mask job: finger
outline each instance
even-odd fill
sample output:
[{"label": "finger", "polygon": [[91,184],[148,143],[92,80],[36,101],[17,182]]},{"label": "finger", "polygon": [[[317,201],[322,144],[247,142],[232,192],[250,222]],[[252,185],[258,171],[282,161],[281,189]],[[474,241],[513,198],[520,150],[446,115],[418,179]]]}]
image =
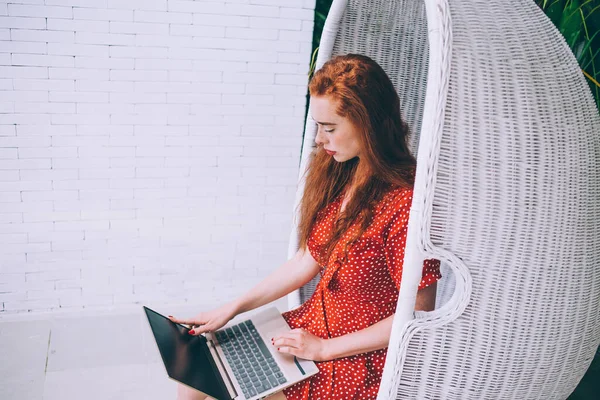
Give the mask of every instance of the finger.
[{"label": "finger", "polygon": [[169,317],[169,318],[172,322],[182,324],[191,325],[189,326],[197,325],[200,323],[196,320],[185,319],[181,319],[170,316]]},{"label": "finger", "polygon": [[213,326],[209,325],[199,325],[201,326],[194,327],[194,335],[198,335],[203,334],[208,332],[212,332],[214,330]]},{"label": "finger", "polygon": [[275,337],[271,340],[277,340],[283,338],[292,339],[296,339],[300,338],[303,333],[302,332],[298,332],[290,331]]},{"label": "finger", "polygon": [[284,347],[280,347],[276,350],[281,353],[291,354],[296,356],[302,358],[302,357],[299,350],[292,347],[282,346]]},{"label": "finger", "polygon": [[294,338],[281,338],[274,341],[273,344],[274,345],[279,347],[282,346],[292,347],[299,348],[299,341]]}]

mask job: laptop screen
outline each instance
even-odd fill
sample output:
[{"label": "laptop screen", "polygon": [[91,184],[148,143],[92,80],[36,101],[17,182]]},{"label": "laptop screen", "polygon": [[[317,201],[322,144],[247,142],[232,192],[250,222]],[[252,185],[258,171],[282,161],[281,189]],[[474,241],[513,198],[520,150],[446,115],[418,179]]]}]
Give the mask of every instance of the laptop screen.
[{"label": "laptop screen", "polygon": [[189,329],[172,322],[166,317],[144,306],[144,308],[166,369],[169,376],[173,379],[194,388],[219,400],[232,400],[216,366],[208,348],[206,339],[202,336],[192,336],[187,333]]}]

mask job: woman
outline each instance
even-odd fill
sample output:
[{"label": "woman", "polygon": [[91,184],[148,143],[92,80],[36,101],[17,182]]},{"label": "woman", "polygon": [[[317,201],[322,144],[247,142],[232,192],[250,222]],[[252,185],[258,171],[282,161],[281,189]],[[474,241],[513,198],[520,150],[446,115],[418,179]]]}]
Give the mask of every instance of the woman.
[{"label": "woman", "polygon": [[[309,164],[304,195],[301,202],[299,227],[300,249],[296,255],[242,297],[213,311],[202,313],[192,320],[172,320],[194,325],[194,335],[219,329],[237,314],[248,311],[282,297],[304,285],[320,272],[322,278],[313,296],[300,307],[282,314],[293,330],[272,340],[278,351],[316,361],[320,373],[277,394],[273,399],[375,399],[380,384],[401,278],[408,219],[416,161],[409,152],[406,141],[408,131],[400,116],[399,99],[390,80],[381,67],[368,57],[350,54],[333,58],[317,71],[309,84],[312,117],[318,126],[316,146]],[[437,281],[440,277],[438,260],[425,260],[415,309],[428,311],[434,308]],[[192,399],[195,392],[180,387],[180,398]]]}]

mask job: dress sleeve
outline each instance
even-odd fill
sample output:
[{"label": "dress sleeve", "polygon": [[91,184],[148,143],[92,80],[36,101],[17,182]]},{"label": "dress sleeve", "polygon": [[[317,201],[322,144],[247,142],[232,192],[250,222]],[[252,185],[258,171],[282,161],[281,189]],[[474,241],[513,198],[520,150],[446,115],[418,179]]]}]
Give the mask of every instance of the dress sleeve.
[{"label": "dress sleeve", "polygon": [[[393,214],[384,247],[386,261],[390,275],[396,286],[399,290],[401,281],[406,243],[409,213],[412,200],[412,193],[408,193],[397,200],[394,208],[395,210]],[[422,279],[419,285],[420,290],[438,281],[441,277],[439,260],[432,259],[424,260]]]}]

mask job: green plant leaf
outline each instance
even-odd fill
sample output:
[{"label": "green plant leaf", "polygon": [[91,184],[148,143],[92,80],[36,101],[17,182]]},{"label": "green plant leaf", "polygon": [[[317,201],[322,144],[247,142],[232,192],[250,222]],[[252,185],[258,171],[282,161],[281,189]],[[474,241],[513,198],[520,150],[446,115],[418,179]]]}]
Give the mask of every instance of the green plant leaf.
[{"label": "green plant leaf", "polygon": [[584,32],[583,22],[579,10],[581,5],[579,0],[572,0],[565,5],[560,23],[559,29],[572,49],[576,47],[577,43]]}]

